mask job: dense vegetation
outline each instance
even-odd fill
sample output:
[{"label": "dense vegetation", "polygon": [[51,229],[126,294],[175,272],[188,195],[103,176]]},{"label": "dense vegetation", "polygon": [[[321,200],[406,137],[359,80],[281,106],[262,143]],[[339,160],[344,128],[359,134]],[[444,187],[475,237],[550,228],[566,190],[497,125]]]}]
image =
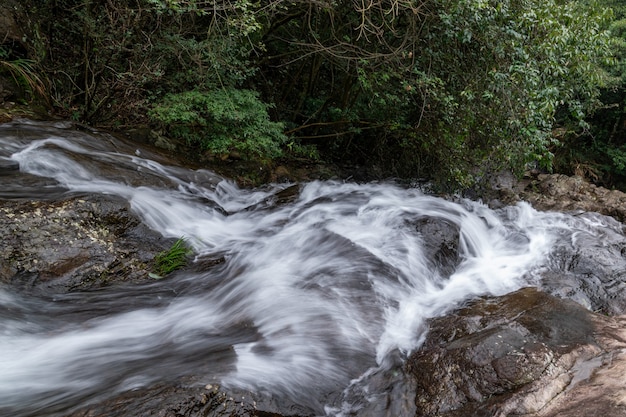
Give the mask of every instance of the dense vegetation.
[{"label": "dense vegetation", "polygon": [[[612,37],[612,47],[615,58],[615,63],[607,69],[611,78],[607,86],[601,90],[595,110],[587,115],[585,129],[566,132],[561,139],[561,144],[556,153],[556,168],[560,171],[570,174],[578,174],[603,185],[626,190],[626,43],[626,6],[620,0],[605,0],[605,5],[611,7],[614,12],[614,17],[609,28]],[[561,123],[566,127],[567,123]]]},{"label": "dense vegetation", "polygon": [[24,44],[41,80],[47,80],[46,95],[57,113],[88,123],[120,128],[144,123],[216,155],[235,153],[245,158],[320,157],[334,161],[375,166],[387,175],[435,179],[440,186],[454,188],[472,186],[485,180],[488,174],[504,169],[519,173],[530,163],[582,173],[607,181],[626,174],[626,140],[622,139],[626,73],[621,59],[626,52],[626,23],[622,20],[623,8],[616,0],[404,0],[297,0],[41,0],[21,2],[20,14],[30,32]]}]

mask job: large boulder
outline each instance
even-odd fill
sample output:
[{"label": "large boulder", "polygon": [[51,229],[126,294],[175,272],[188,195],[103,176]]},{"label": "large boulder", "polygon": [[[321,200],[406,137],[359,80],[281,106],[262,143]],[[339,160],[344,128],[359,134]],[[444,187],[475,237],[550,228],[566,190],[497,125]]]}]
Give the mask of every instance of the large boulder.
[{"label": "large boulder", "polygon": [[[594,314],[572,301],[558,299],[535,289],[527,288],[502,297],[480,299],[445,317],[432,320],[430,332],[424,346],[412,355],[407,363],[407,370],[417,385],[415,402],[418,416],[510,416],[514,415],[537,416],[626,415],[625,401],[626,385],[613,378],[626,368],[624,318],[611,318]],[[586,413],[581,410],[602,410],[603,414]]]}]

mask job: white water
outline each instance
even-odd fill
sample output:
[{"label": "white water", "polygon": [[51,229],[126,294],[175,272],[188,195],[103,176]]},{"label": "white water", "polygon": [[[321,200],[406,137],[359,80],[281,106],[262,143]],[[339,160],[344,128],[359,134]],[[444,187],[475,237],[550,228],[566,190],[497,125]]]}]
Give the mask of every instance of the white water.
[{"label": "white water", "polygon": [[[180,274],[133,291],[112,288],[109,294],[84,295],[97,307],[110,302],[110,314],[71,317],[73,297],[61,303],[31,299],[0,286],[0,412],[9,415],[50,415],[114,393],[191,373],[205,383],[214,382],[286,398],[322,413],[341,413],[342,403],[323,404],[332,393],[340,393],[363,374],[385,364],[388,356],[405,356],[420,345],[427,332],[426,319],[444,314],[465,300],[484,294],[503,294],[538,282],[539,274],[556,244],[573,241],[577,235],[600,236],[597,219],[538,212],[525,203],[496,212],[474,201],[451,202],[394,184],[356,184],[327,181],[303,184],[295,201],[282,205],[272,204],[272,197],[288,185],[276,185],[260,190],[244,190],[208,171],[194,171],[165,165],[143,157],[145,151],[133,152],[108,137],[58,129],[23,126],[37,133],[40,139],[23,139],[12,130],[0,134],[0,155],[20,163],[20,171],[53,179],[70,192],[110,194],[127,198],[134,213],[146,224],[168,237],[185,236],[199,258],[224,256],[225,263],[200,273]],[[459,229],[460,263],[453,274],[442,277],[434,261],[424,255],[424,238],[416,224],[423,219],[441,219]],[[136,302],[138,294],[154,302]],[[64,320],[49,319],[63,313]],[[166,296],[169,287],[178,289]]]}]

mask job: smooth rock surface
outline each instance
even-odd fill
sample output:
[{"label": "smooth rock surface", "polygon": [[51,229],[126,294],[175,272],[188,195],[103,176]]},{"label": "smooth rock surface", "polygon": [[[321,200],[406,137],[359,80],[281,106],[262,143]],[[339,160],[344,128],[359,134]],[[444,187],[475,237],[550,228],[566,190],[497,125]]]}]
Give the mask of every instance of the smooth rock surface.
[{"label": "smooth rock surface", "polygon": [[614,378],[626,368],[624,317],[612,318],[592,313],[572,301],[560,300],[530,287],[502,297],[480,299],[457,311],[431,322],[431,330],[423,347],[412,355],[406,367],[417,384],[416,396],[417,416],[556,416],[592,416],[581,410],[605,410],[603,415],[619,416],[626,415],[624,403],[626,388],[623,377]]}]

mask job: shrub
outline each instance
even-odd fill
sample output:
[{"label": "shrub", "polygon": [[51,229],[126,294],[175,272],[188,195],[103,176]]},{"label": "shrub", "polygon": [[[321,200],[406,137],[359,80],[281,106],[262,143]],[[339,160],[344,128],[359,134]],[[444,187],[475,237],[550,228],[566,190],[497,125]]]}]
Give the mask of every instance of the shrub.
[{"label": "shrub", "polygon": [[260,100],[257,93],[250,90],[230,88],[224,88],[212,91],[191,91],[175,94],[167,94],[150,112],[150,117],[162,126],[171,137],[182,139],[193,145],[197,145],[216,154],[226,154],[236,150],[244,157],[276,158],[282,155],[281,145],[286,141],[282,124],[271,121],[267,112],[268,106]]}]

